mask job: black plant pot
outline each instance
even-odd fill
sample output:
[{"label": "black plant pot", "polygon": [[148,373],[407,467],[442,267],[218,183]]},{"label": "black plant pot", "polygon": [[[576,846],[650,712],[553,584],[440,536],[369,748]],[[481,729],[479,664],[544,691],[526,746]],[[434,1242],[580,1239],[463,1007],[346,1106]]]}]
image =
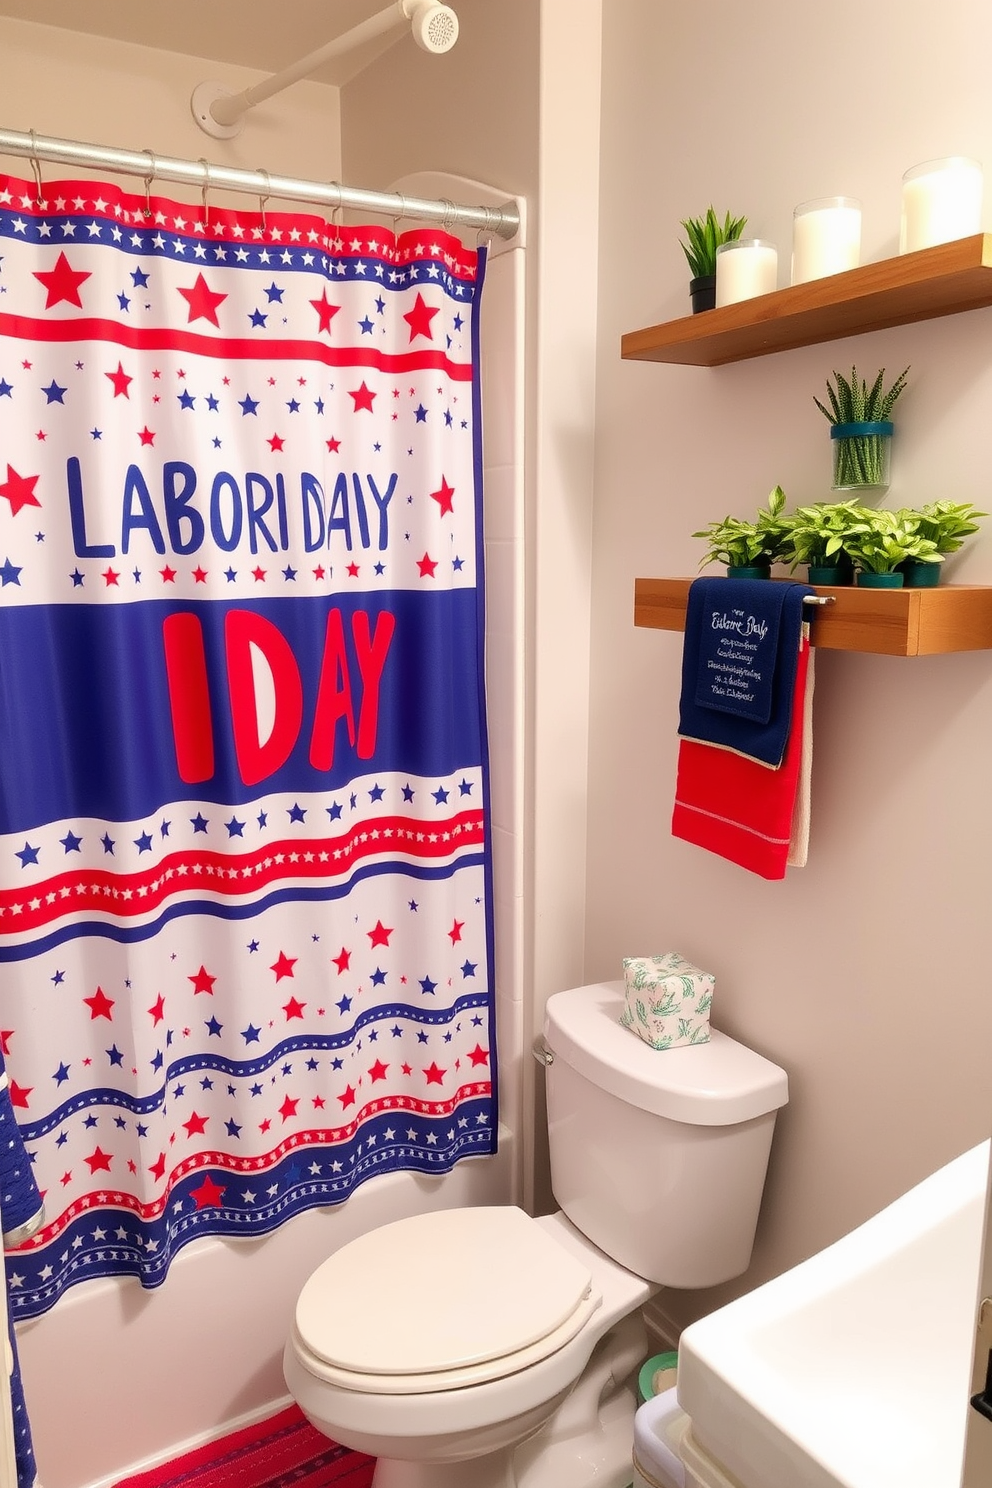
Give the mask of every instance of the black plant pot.
[{"label": "black plant pot", "polygon": [[716,282],[716,276],[714,274],[700,277],[692,278],[689,285],[692,310],[693,314],[715,308]]}]

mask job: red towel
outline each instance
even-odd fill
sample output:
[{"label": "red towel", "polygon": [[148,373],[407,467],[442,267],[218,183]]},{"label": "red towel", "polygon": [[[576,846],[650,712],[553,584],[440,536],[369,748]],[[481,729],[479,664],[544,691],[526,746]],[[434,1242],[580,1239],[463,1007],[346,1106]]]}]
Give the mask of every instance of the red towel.
[{"label": "red towel", "polygon": [[785,876],[803,752],[804,706],[809,660],[809,640],[803,637],[798,657],[791,726],[783,762],[776,770],[724,749],[684,739],[680,741],[675,804],[672,821],[672,834],[707,849],[767,879],[781,879]]}]

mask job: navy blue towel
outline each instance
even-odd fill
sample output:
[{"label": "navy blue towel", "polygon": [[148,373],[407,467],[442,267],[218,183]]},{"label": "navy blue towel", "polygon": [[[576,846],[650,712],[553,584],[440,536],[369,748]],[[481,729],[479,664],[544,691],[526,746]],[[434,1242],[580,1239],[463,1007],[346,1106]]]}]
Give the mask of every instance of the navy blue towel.
[{"label": "navy blue towel", "polygon": [[794,684],[804,615],[803,598],[815,592],[808,585],[782,581],[705,578],[694,581],[689,590],[684,641],[679,736],[735,751],[772,768],[780,767],[791,727]]}]

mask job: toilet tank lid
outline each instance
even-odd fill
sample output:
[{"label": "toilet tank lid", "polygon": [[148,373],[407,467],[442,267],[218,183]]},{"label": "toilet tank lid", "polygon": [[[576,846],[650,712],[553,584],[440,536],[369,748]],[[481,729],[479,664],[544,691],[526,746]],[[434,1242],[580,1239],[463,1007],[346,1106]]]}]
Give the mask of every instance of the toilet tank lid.
[{"label": "toilet tank lid", "polygon": [[786,1072],[769,1060],[714,1028],[707,1043],[656,1051],[618,1021],[624,1002],[624,983],[619,981],[594,984],[554,994],[546,1003],[544,1032],[548,1049],[591,1082],[630,1105],[686,1124],[712,1126],[742,1122],[780,1108],[789,1098]]}]

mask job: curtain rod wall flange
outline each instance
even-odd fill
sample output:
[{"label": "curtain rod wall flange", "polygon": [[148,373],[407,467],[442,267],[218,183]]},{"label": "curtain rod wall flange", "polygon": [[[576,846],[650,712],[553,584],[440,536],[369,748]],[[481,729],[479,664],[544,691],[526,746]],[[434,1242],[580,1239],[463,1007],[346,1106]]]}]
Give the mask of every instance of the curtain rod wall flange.
[{"label": "curtain rod wall flange", "polygon": [[461,227],[506,240],[512,239],[520,229],[520,216],[515,202],[509,201],[498,208],[458,204],[445,200],[424,199],[346,186],[335,182],[325,183],[158,155],[146,150],[133,151],[0,128],[0,154],[149,179],[149,165],[154,164],[151,178],[160,182],[241,192],[255,196],[308,202],[332,209],[340,207],[390,217],[416,218],[452,229]]}]

